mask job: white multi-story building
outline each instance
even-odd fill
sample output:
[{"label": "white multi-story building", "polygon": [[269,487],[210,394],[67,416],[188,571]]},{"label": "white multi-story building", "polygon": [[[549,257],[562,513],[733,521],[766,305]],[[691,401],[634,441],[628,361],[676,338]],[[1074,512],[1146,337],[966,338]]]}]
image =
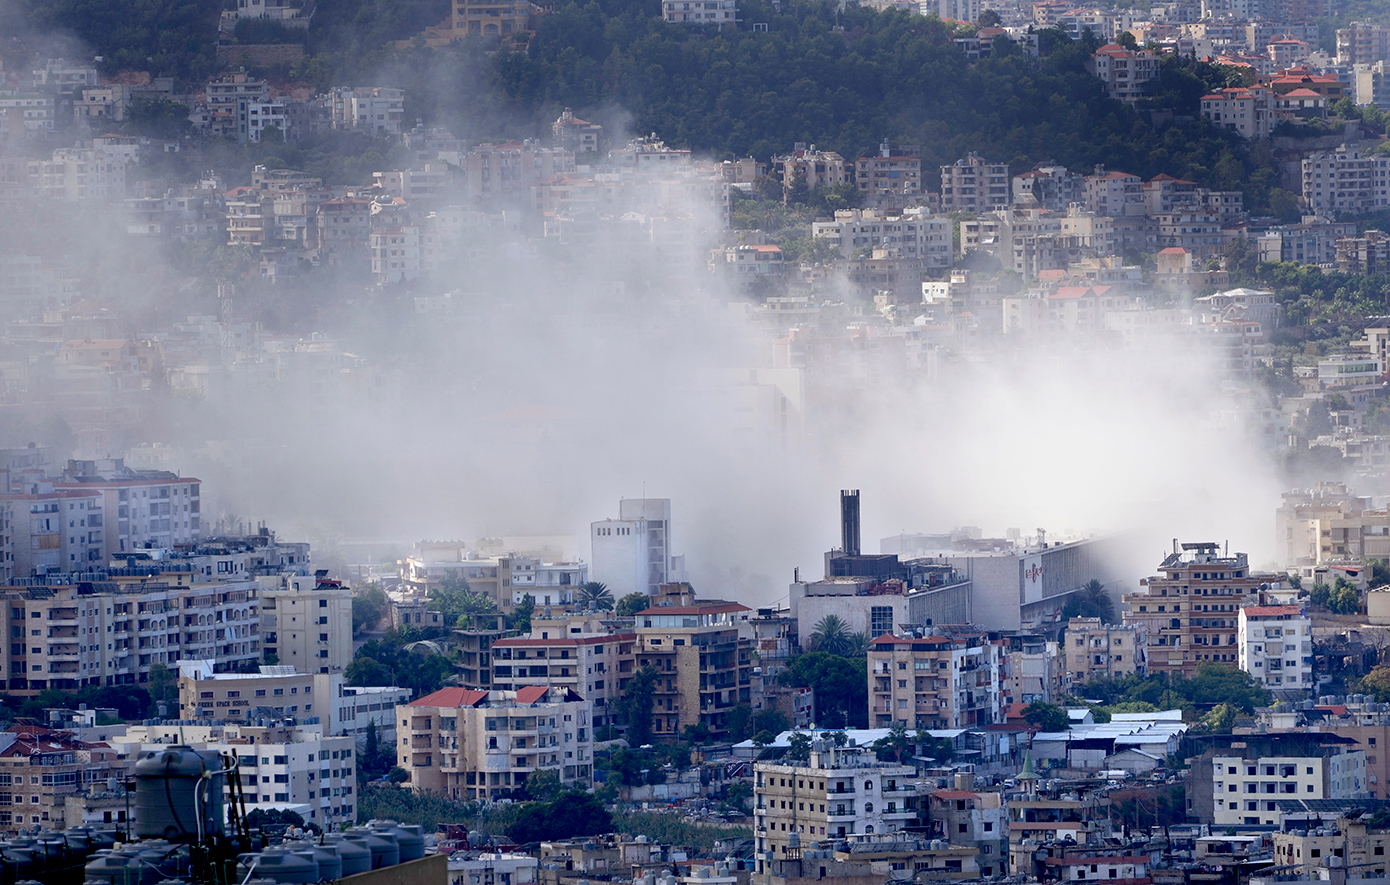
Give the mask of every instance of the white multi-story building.
[{"label": "white multi-story building", "polygon": [[760,873],[764,870],[769,853],[774,860],[786,860],[790,850],[816,842],[853,836],[891,834],[916,826],[925,816],[925,788],[917,785],[915,766],[880,761],[872,751],[862,747],[836,747],[830,740],[814,740],[808,761],[803,764],[756,763],[754,773],[754,832]]},{"label": "white multi-story building", "polygon": [[1251,87],[1227,88],[1202,97],[1201,102],[1202,115],[1220,127],[1234,131],[1246,139],[1267,138],[1273,126],[1272,93],[1267,87],[1253,86]]},{"label": "white multi-story building", "polygon": [[377,134],[399,135],[402,131],[405,92],[402,88],[378,87],[334,87],[327,97],[333,129],[352,129]]},{"label": "white multi-story building", "polygon": [[[1158,76],[1160,56],[1155,52],[1127,50],[1116,44],[1108,44],[1098,49],[1087,63],[1088,71],[1103,81],[1110,97],[1132,104],[1148,94],[1148,85]],[[1086,28],[1089,24],[1081,23],[1077,28]]]},{"label": "white multi-story building", "polygon": [[916,210],[909,210],[899,215],[892,215],[871,209],[835,210],[834,220],[812,222],[812,236],[832,244],[846,258],[880,249],[890,251],[903,258],[923,260],[929,267],[949,267],[952,261],[953,239],[951,220],[944,216],[932,216]]},{"label": "white multi-story building", "polygon": [[411,225],[374,231],[369,236],[368,244],[373,281],[378,285],[405,282],[417,278],[423,270],[420,227]]},{"label": "white multi-story building", "polygon": [[1277,605],[1273,606],[1247,606],[1240,609],[1238,629],[1239,668],[1271,690],[1309,692],[1315,687],[1312,674],[1312,638],[1311,621],[1298,605]]},{"label": "white multi-story building", "polygon": [[662,7],[663,20],[671,23],[712,24],[721,28],[725,25],[734,25],[737,21],[737,0],[664,0]]},{"label": "white multi-story building", "polygon": [[70,202],[92,200],[110,201],[123,199],[126,195],[126,164],[123,159],[92,148],[75,147],[55,149],[50,159],[30,161],[27,170],[30,184],[37,197]]},{"label": "white multi-story building", "polygon": [[1380,155],[1362,156],[1357,148],[1344,145],[1334,151],[1316,152],[1302,161],[1302,194],[1307,211],[1332,216],[1339,212],[1360,213],[1378,210],[1390,205],[1390,156]]},{"label": "white multi-story building", "polygon": [[293,666],[307,673],[342,672],[353,658],[351,590],[341,582],[320,575],[285,575],[270,579],[271,586],[262,586],[259,595],[262,645],[268,660],[273,654],[277,663]]},{"label": "white multi-story building", "polygon": [[300,673],[291,665],[262,665],[259,673],[215,673],[213,660],[186,660],[179,661],[179,718],[186,720],[213,720],[236,724],[250,724],[259,719],[288,717],[322,724],[329,735],[353,737],[364,744],[369,726],[374,725],[383,744],[391,747],[395,740],[394,707],[410,700],[411,691],[405,688],[345,686],[342,673]]},{"label": "white multi-story building", "polygon": [[1253,758],[1218,753],[1211,760],[1213,811],[1212,826],[1268,825],[1280,823],[1278,800],[1354,799],[1367,797],[1366,754],[1362,751],[1336,748],[1321,756],[1260,756]]},{"label": "white multi-story building", "polygon": [[537,881],[539,859],[529,854],[521,853],[487,853],[473,854],[469,852],[457,851],[450,854],[448,860],[448,885],[528,885]]},{"label": "white multi-story building", "polygon": [[195,543],[202,535],[200,480],[166,471],[140,471],[126,467],[121,459],[98,461],[69,461],[62,479],[54,482],[55,490],[98,492],[101,496],[101,520],[97,525],[102,529],[107,556],[117,558],[121,555],[143,550],[171,548],[175,545]]},{"label": "white multi-story building", "polygon": [[307,806],[306,821],[327,829],[356,822],[356,746],[353,736],[325,736],[322,725],[272,723],[264,725],[199,725],[174,721],[126,727],[124,736],[108,738],[108,742],[132,760],[140,750],[158,750],[169,744],[184,744],[236,757],[248,811]]},{"label": "white multi-story building", "polygon": [[497,640],[491,644],[492,688],[503,691],[518,690],[527,686],[544,685],[571,690],[591,702],[594,728],[605,726],[614,714],[609,707],[622,696],[622,687],[635,672],[634,653],[637,637],[634,633],[559,635],[536,635],[550,631],[533,630],[532,636]]},{"label": "white multi-story building", "polygon": [[17,132],[21,129],[28,132],[43,131],[52,131],[55,126],[55,102],[52,95],[26,93],[6,92],[0,94],[0,115],[4,116],[12,131]]},{"label": "white multi-story building", "polygon": [[593,580],[605,583],[616,598],[635,592],[654,594],[660,585],[678,580],[679,562],[671,553],[671,508],[669,499],[644,499],[620,499],[619,518],[601,520],[591,524],[592,559],[591,575]]}]

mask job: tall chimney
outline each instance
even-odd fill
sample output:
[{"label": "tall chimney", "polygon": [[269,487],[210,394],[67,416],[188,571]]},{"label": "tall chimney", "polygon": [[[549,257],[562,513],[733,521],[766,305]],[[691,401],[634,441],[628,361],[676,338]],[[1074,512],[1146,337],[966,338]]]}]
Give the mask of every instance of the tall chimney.
[{"label": "tall chimney", "polygon": [[860,523],[859,490],[841,490],[842,539],[842,550],[845,555],[854,556],[860,555]]}]

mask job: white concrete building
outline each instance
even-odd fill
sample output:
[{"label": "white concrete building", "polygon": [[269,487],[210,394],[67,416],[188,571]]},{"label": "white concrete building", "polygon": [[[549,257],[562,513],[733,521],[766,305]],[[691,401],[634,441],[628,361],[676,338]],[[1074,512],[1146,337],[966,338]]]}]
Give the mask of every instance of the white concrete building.
[{"label": "white concrete building", "polygon": [[402,131],[405,91],[399,88],[385,87],[334,87],[327,96],[332,126],[336,129],[352,129],[377,134],[399,135]]},{"label": "white concrete building", "polygon": [[1333,151],[1315,152],[1302,161],[1302,194],[1307,212],[1335,216],[1337,212],[1360,213],[1377,210],[1390,205],[1390,157],[1383,155],[1362,156],[1359,149],[1345,145]]},{"label": "white concrete building", "polygon": [[538,858],[524,853],[487,853],[473,854],[469,852],[456,851],[448,855],[448,885],[528,885],[537,881]]},{"label": "white concrete building", "polygon": [[1301,800],[1367,798],[1366,756],[1364,751],[1332,751],[1327,756],[1264,756],[1249,759],[1236,755],[1216,755],[1211,759],[1213,810],[1213,826],[1267,825],[1280,823],[1277,800],[1297,798]]},{"label": "white concrete building", "polygon": [[830,741],[815,741],[806,764],[756,763],[754,771],[754,829],[760,873],[764,869],[769,851],[777,860],[786,860],[791,835],[796,834],[800,846],[853,835],[895,833],[925,817],[916,805],[926,788],[917,784],[915,766],[880,761],[873,752],[863,747],[835,747]]},{"label": "white concrete building", "polygon": [[678,558],[671,555],[671,508],[669,499],[621,499],[619,507],[619,518],[591,522],[592,564],[590,570],[592,580],[605,583],[616,599],[634,592],[654,594],[659,585],[680,580]]},{"label": "white concrete building", "polygon": [[131,760],[141,750],[157,750],[168,744],[183,744],[236,756],[248,811],[279,809],[291,806],[308,806],[306,821],[328,829],[356,822],[356,746],[352,736],[324,736],[321,725],[193,725],[177,722],[126,727],[124,738],[112,737],[107,741]]},{"label": "white concrete building", "polygon": [[928,267],[950,267],[952,260],[953,245],[952,222],[948,217],[925,214],[920,210],[908,210],[897,216],[871,209],[835,210],[834,220],[812,222],[812,237],[824,240],[837,248],[841,255],[847,258],[881,249],[894,253],[898,257],[923,260]]},{"label": "white concrete building", "polygon": [[1312,674],[1312,631],[1310,619],[1297,604],[1271,606],[1246,606],[1239,610],[1238,636],[1240,668],[1271,690],[1309,692],[1315,687]]},{"label": "white concrete building", "polygon": [[277,662],[310,673],[342,672],[353,658],[351,592],[342,582],[327,579],[321,575],[285,575],[272,578],[260,591],[261,639],[267,659],[273,654]]},{"label": "white concrete building", "polygon": [[726,25],[733,26],[737,21],[737,0],[665,0],[662,4],[662,15],[665,22],[709,25],[713,24],[720,28]]}]

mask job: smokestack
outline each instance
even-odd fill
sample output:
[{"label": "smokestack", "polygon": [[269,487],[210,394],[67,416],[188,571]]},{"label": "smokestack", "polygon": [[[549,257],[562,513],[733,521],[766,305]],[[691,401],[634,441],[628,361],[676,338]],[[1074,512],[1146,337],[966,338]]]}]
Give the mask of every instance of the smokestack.
[{"label": "smokestack", "polygon": [[842,550],[845,555],[856,556],[860,555],[860,523],[859,490],[841,490],[842,537]]}]

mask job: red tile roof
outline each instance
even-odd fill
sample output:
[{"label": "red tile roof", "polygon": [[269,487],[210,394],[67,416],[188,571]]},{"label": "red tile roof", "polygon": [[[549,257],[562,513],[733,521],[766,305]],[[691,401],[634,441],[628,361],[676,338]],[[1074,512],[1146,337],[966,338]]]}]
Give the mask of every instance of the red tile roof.
[{"label": "red tile roof", "polygon": [[484,690],[475,690],[456,687],[451,687],[442,689],[411,702],[408,706],[458,708],[476,706],[488,697],[488,692]]},{"label": "red tile roof", "polygon": [[1243,610],[1247,617],[1271,617],[1287,615],[1298,615],[1302,613],[1302,609],[1294,604],[1287,606],[1247,606]]},{"label": "red tile roof", "polygon": [[533,704],[538,702],[545,697],[549,690],[549,686],[527,686],[518,689],[516,693],[517,702],[524,704]]}]

